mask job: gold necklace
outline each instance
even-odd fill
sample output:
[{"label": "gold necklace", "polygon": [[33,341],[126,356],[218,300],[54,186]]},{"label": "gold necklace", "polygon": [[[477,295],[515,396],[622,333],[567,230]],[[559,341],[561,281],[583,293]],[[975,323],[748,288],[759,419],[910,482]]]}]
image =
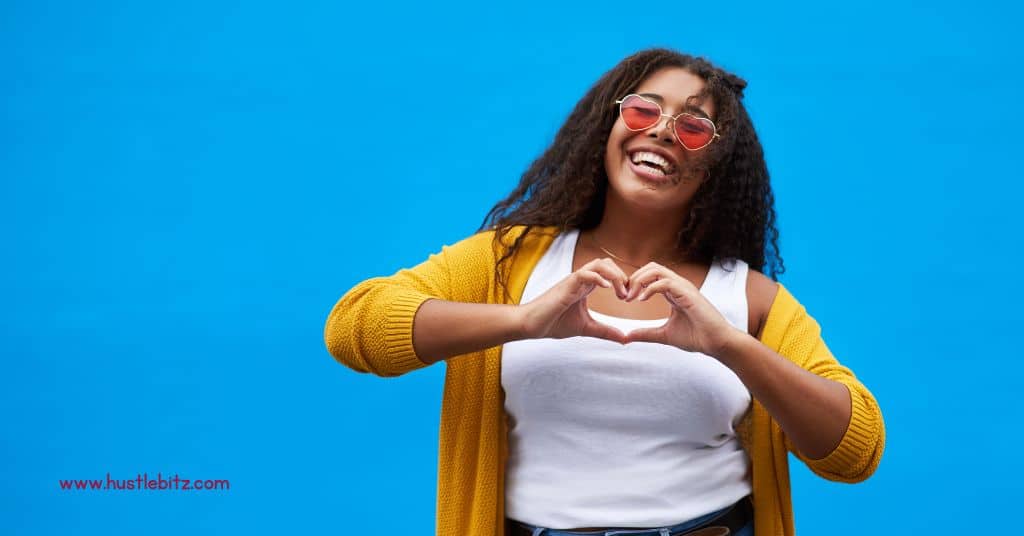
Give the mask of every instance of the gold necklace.
[{"label": "gold necklace", "polygon": [[[587,236],[595,246],[596,246],[602,251],[613,258],[618,260],[630,266],[637,268],[642,268],[642,266],[634,264],[616,255],[601,245],[592,234]],[[667,266],[676,266],[682,263],[674,262],[676,263],[661,263]]]}]

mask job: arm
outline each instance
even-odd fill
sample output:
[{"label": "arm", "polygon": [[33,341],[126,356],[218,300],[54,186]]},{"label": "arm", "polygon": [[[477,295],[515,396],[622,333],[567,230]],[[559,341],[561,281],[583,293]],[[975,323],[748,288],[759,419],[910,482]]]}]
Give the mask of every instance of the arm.
[{"label": "arm", "polygon": [[736,336],[725,346],[717,357],[733,369],[782,429],[786,447],[818,475],[833,481],[858,482],[867,479],[877,468],[884,448],[885,432],[881,411],[874,397],[849,368],[842,366],[832,355],[822,338],[819,325],[783,286],[772,283],[777,290],[759,340],[737,330]]},{"label": "arm", "polygon": [[514,333],[509,306],[501,304],[485,304],[494,279],[495,256],[491,243],[494,231],[486,231],[467,238],[432,255],[424,262],[412,268],[400,270],[391,276],[367,279],[354,286],[335,304],[326,321],[324,337],[328,352],[342,364],[357,371],[386,377],[397,376],[426,366],[444,358],[501,343]]},{"label": "arm", "polygon": [[814,460],[823,459],[839,445],[851,419],[851,399],[847,387],[842,383],[819,376],[801,368],[747,334],[737,331],[735,340],[716,357],[734,371],[750,391],[752,396],[761,402],[791,440],[797,451]]},{"label": "arm", "polygon": [[417,311],[413,327],[413,341],[416,355],[428,365],[440,360],[488,348],[524,338],[520,311],[517,305],[502,304],[464,303],[429,299]]}]

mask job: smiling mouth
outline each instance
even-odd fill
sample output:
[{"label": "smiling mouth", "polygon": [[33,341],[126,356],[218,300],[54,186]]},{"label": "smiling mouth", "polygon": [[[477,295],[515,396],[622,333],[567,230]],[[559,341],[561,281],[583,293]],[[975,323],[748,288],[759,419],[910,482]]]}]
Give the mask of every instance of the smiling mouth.
[{"label": "smiling mouth", "polygon": [[630,167],[634,174],[646,180],[660,183],[672,181],[675,182],[678,175],[678,169],[671,173],[667,174],[659,167],[649,165],[643,162],[639,163],[634,163],[632,159],[627,159]]},{"label": "smiling mouth", "polygon": [[677,169],[675,164],[664,156],[660,154],[651,151],[647,151],[640,149],[627,154],[632,163],[662,172],[666,176],[672,175]]}]

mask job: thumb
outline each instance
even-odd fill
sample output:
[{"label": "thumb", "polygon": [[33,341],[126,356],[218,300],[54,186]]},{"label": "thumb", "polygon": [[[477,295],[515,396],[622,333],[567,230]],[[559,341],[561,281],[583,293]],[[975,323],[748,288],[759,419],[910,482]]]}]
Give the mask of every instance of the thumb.
[{"label": "thumb", "polygon": [[666,344],[667,341],[664,327],[656,327],[652,328],[638,328],[631,331],[626,336],[626,343],[633,342],[649,342]]},{"label": "thumb", "polygon": [[623,344],[628,340],[626,334],[613,326],[601,323],[591,320],[587,324],[582,335],[600,338]]}]

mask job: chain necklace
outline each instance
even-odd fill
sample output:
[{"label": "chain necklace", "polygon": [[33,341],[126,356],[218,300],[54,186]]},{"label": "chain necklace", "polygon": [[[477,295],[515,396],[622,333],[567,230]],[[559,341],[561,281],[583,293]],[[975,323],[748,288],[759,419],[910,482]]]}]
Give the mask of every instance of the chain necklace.
[{"label": "chain necklace", "polygon": [[[616,255],[607,249],[597,242],[596,238],[592,234],[587,236],[592,243],[596,246],[602,251],[611,257],[620,261],[630,266],[637,268],[642,268],[642,266],[634,264]],[[661,263],[667,266],[676,266],[682,263],[678,262],[673,263]]]}]

